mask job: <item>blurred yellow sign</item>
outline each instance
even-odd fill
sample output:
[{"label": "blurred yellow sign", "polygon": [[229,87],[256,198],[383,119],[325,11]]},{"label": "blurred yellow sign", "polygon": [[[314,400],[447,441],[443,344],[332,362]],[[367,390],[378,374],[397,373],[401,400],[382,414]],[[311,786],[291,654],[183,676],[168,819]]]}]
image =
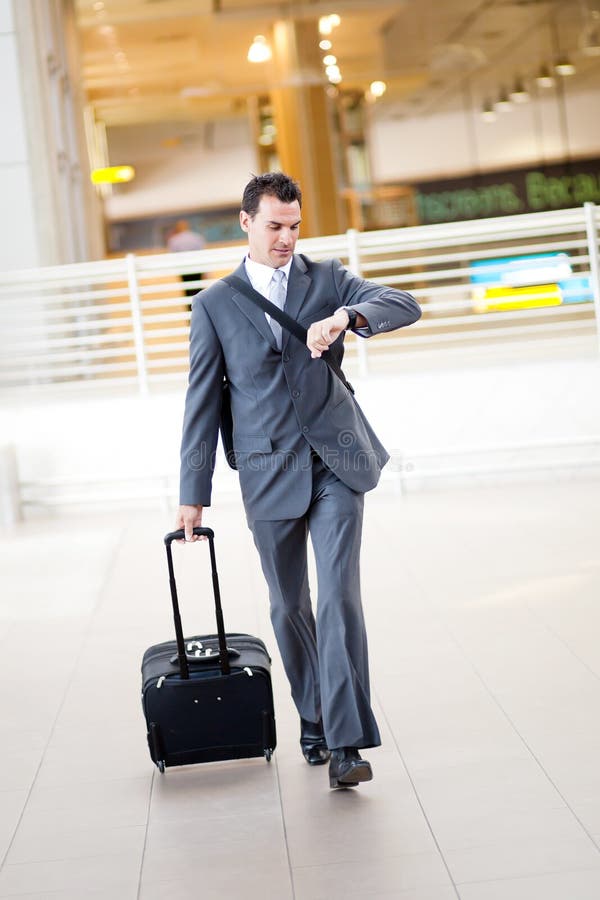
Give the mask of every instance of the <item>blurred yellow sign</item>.
[{"label": "blurred yellow sign", "polygon": [[135,168],[129,165],[122,165],[95,169],[91,171],[91,180],[93,184],[107,184],[127,182],[131,181],[135,176]]},{"label": "blurred yellow sign", "polygon": [[519,309],[534,308],[560,305],[562,301],[562,293],[558,284],[529,285],[516,287],[500,286],[477,288],[473,291],[473,302],[474,310],[478,313]]}]

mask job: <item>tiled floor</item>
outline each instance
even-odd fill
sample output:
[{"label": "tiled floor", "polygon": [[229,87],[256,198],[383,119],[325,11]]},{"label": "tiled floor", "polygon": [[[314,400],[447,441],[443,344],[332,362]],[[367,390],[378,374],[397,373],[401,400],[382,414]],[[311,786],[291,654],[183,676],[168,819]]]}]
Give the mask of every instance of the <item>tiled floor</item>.
[{"label": "tiled floor", "polygon": [[[216,532],[227,627],[262,635],[273,651],[279,745],[271,765],[259,760],[173,769],[161,777],[148,759],[139,698],[139,662],[145,646],[172,635],[162,535],[172,526],[166,515],[150,510],[31,522],[0,539],[0,861],[0,898],[148,900],[237,897],[256,900],[598,900],[600,886],[600,481],[576,481],[412,494],[402,498],[385,488],[368,497],[363,556],[364,603],[369,627],[375,705],[383,735],[383,747],[369,753],[376,779],[354,791],[329,792],[325,769],[310,769],[299,756],[296,718],[270,630],[264,585],[238,502],[229,499],[206,518]],[[187,632],[212,630],[206,545],[175,547]]]}]

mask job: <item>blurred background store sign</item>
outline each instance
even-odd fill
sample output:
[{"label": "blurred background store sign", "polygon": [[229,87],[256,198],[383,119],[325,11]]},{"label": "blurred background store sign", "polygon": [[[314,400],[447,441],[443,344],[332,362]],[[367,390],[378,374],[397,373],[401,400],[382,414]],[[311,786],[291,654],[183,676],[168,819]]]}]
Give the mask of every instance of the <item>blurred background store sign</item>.
[{"label": "blurred background store sign", "polygon": [[441,223],[531,212],[547,211],[577,207],[586,202],[600,203],[600,159],[593,159],[555,165],[482,174],[469,177],[414,184],[417,214],[421,224]]},{"label": "blurred background store sign", "polygon": [[132,181],[135,176],[135,171],[134,166],[126,165],[92,169],[91,174],[91,180],[94,185],[121,183]]},{"label": "blurred background store sign", "polygon": [[472,261],[470,268],[470,279],[473,285],[472,298],[474,312],[480,313],[508,311],[518,309],[532,309],[565,304],[591,302],[593,298],[590,277],[576,274],[572,265],[578,261],[565,252],[547,252],[541,253]]}]

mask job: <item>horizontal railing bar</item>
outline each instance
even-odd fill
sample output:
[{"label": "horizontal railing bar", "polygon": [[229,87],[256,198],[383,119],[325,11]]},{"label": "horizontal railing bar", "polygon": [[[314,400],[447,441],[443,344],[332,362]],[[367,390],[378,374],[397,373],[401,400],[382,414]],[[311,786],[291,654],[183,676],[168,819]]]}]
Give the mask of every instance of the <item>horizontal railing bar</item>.
[{"label": "horizontal railing bar", "polygon": [[[387,276],[373,277],[370,280],[383,285],[405,283],[409,284],[414,281],[423,282],[431,282],[454,279],[463,279],[460,284],[471,285],[475,288],[488,286],[477,282],[467,280],[470,276],[480,274],[481,270],[475,267],[463,267],[465,268],[429,271],[424,272],[396,274]],[[578,271],[565,278],[560,279],[561,283],[586,274]],[[493,283],[489,286],[502,286],[511,287],[510,284]],[[501,272],[505,271],[505,267],[500,266],[493,271]],[[553,282],[540,280],[540,283],[555,283]],[[514,273],[518,276],[518,270]],[[490,274],[489,270],[486,274]]]},{"label": "horizontal railing bar", "polygon": [[55,303],[63,305],[84,300],[96,301],[106,299],[128,296],[128,287],[126,283],[121,286],[109,289],[81,291],[48,295],[30,296],[29,290],[26,296],[20,297],[7,296],[0,299],[0,312],[4,304],[9,305],[12,300],[17,309],[26,309],[30,306],[36,310],[40,305],[44,306]]},{"label": "horizontal railing bar", "polygon": [[[70,310],[42,310],[43,314],[46,318],[55,320],[56,319],[65,318],[72,319],[77,316],[102,315],[109,313],[113,314],[117,312],[126,312],[128,315],[114,320],[115,322],[126,321],[130,318],[131,308],[129,303],[123,303],[121,304],[111,304],[104,306],[97,305]],[[105,318],[96,320],[105,324],[109,321]],[[14,321],[9,316],[8,321]]]},{"label": "horizontal railing bar", "polygon": [[[437,254],[428,256],[406,257],[395,257],[391,260],[365,261],[361,260],[361,267],[364,272],[372,271],[379,267],[391,266],[402,267],[413,267],[432,265],[449,261],[494,259],[499,256],[497,248],[490,248],[485,250],[463,251],[457,253]],[[547,252],[560,252],[570,249],[588,248],[585,240],[576,241],[553,243],[542,243],[534,245],[519,245],[513,248],[515,252],[507,255],[526,255]],[[583,258],[588,259],[588,254],[575,256],[571,259],[578,261]],[[511,248],[503,248],[503,253],[506,257],[506,252]]]},{"label": "horizontal railing bar", "polygon": [[395,346],[401,346],[405,347],[409,344],[432,343],[440,343],[450,341],[465,341],[479,340],[483,342],[496,337],[513,337],[518,338],[522,335],[537,333],[542,334],[546,332],[563,332],[571,330],[582,330],[589,325],[590,320],[568,321],[559,324],[553,323],[539,324],[513,327],[470,330],[455,332],[434,333],[428,332],[421,335],[421,329],[405,336],[396,338],[382,338],[372,349],[375,353],[378,345],[387,348]]},{"label": "horizontal railing bar", "polygon": [[[500,234],[495,235],[482,233],[457,234],[454,240],[443,238],[426,240],[422,235],[418,240],[412,241],[396,237],[394,241],[390,241],[390,246],[395,246],[404,252],[415,251],[421,251],[426,248],[432,248],[437,249],[445,247],[449,249],[455,246],[478,245],[494,242],[498,245],[501,253],[505,250],[504,244],[514,245],[515,241],[525,239],[529,237],[537,239],[545,236],[552,237],[559,235],[564,235],[566,230],[562,227],[557,227],[543,232],[539,231],[535,232],[517,229],[504,237]],[[375,253],[385,252],[385,241],[378,244],[376,249],[372,246],[360,244],[359,249],[361,257]],[[570,234],[583,232],[583,228],[579,228]]]},{"label": "horizontal railing bar", "polygon": [[[574,303],[565,303],[555,306],[548,306],[516,310],[494,311],[483,311],[476,314],[479,321],[487,321],[490,317],[529,316],[536,317],[546,315],[551,315],[555,316],[559,314],[572,315],[585,311],[593,313],[590,301]],[[439,311],[443,313],[449,309],[468,309],[467,316],[473,309],[473,302],[464,305],[440,303],[432,302],[423,307],[423,314],[418,327],[421,328],[425,322],[431,322],[437,325],[438,319],[434,317],[430,317],[430,313]],[[458,324],[463,323],[466,317],[462,315],[454,320]]]}]

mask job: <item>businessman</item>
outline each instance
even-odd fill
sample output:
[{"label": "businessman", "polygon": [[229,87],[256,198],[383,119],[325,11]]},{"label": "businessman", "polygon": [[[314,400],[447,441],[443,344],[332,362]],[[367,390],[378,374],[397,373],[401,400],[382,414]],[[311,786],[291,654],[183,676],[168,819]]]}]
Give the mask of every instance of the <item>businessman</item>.
[{"label": "businessman", "polygon": [[[324,361],[325,353],[342,362],[344,333],[349,329],[366,338],[416,322],[421,312],[412,295],[355,277],[336,260],[315,263],[294,252],[301,221],[301,192],[298,184],[282,172],[255,176],[244,189],[239,224],[248,237],[248,255],[234,273],[307,328],[306,347],[236,289],[221,280],[194,297],[191,328],[189,381],[183,424],[180,505],[176,525],[192,540],[192,528],[201,524],[203,508],[209,505],[225,373],[230,384],[233,441],[245,510],[269,590],[271,620],[300,720],[300,745],[309,765],[329,764],[330,787],[350,787],[372,778],[372,768],[359,750],[380,745],[380,734],[371,708],[367,645],[361,601],[359,564],[364,492],[374,488],[389,457],[348,388]],[[314,620],[307,573],[307,535],[311,536],[319,582]]]}]

